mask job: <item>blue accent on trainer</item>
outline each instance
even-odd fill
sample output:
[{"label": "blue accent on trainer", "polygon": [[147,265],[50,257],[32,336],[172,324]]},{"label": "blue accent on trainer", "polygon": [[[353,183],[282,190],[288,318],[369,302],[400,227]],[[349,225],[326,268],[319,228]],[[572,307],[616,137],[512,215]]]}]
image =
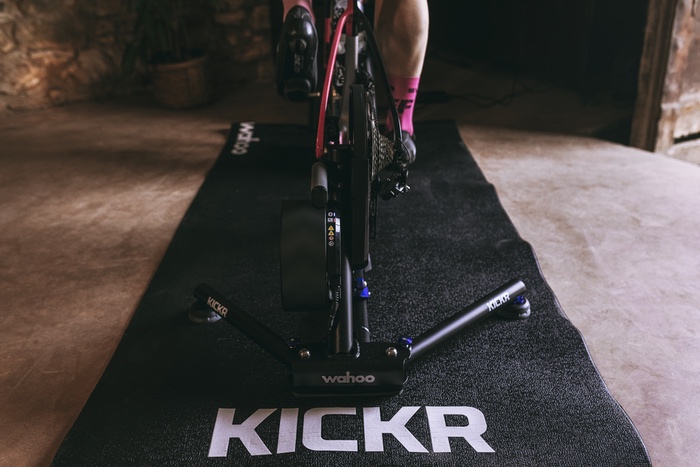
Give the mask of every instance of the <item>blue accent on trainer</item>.
[{"label": "blue accent on trainer", "polygon": [[400,337],[397,342],[398,342],[398,345],[403,346],[401,347],[407,348],[411,346],[414,340],[410,337],[404,336],[405,337]]}]

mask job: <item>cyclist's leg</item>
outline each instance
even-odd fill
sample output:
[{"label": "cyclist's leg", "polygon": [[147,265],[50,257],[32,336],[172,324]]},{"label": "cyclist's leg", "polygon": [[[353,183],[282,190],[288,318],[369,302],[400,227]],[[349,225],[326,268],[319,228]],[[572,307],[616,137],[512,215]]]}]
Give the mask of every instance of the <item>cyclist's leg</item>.
[{"label": "cyclist's leg", "polygon": [[314,23],[312,0],[283,0],[284,12],[284,25],[281,32],[277,53],[276,68],[276,86],[279,94],[292,100],[305,100],[310,92],[316,90],[317,80],[316,58],[318,47],[318,39]]},{"label": "cyclist's leg", "polygon": [[313,19],[313,0],[282,0],[283,6],[283,20],[292,8],[296,6],[301,6],[311,13]]},{"label": "cyclist's leg", "polygon": [[[413,108],[426,53],[429,27],[429,17],[427,0],[376,0],[375,21],[375,33],[395,99],[403,132],[402,136],[407,145],[413,145],[409,135],[413,136]],[[392,130],[391,120],[387,119],[388,131]],[[415,156],[415,145],[411,148]]]}]

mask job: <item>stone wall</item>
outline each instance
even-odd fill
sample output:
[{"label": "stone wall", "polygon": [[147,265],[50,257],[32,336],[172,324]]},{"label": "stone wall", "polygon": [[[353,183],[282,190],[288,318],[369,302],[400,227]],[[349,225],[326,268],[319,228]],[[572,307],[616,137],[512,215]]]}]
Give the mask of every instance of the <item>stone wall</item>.
[{"label": "stone wall", "polygon": [[[132,31],[134,18],[127,0],[0,0],[0,110],[39,108],[84,100],[101,99],[133,94],[145,91],[148,84],[143,66],[135,74],[125,79],[121,70],[121,58]],[[272,68],[270,32],[270,9],[266,0],[219,0],[212,12],[211,27],[207,29],[207,39],[217,76],[216,82],[225,90],[239,82],[271,78]]]},{"label": "stone wall", "polygon": [[272,0],[272,11],[266,0],[219,0],[217,7],[218,11],[215,16],[216,29],[215,52],[215,64],[219,71],[219,88],[223,90],[229,89],[237,83],[248,81],[265,80],[272,80],[274,71],[272,55],[272,42],[273,29],[271,25],[281,21],[282,12],[276,7],[281,6],[281,0]]}]

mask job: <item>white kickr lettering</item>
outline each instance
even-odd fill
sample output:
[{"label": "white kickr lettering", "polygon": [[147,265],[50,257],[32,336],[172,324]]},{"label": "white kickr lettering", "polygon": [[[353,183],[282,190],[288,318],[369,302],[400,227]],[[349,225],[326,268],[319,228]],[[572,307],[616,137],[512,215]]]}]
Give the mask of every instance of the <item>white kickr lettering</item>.
[{"label": "white kickr lettering", "polygon": [[211,308],[218,314],[223,317],[227,317],[228,309],[220,303],[211,297],[210,296],[207,300],[207,305]]},{"label": "white kickr lettering", "polygon": [[509,302],[510,301],[510,297],[508,293],[504,293],[504,294],[492,300],[487,303],[488,308],[489,312]]},{"label": "white kickr lettering", "polygon": [[[478,453],[491,453],[495,452],[482,437],[487,428],[485,417],[480,410],[470,407],[432,407],[425,407],[433,452],[438,453],[451,452],[450,438],[462,438]],[[238,439],[251,456],[270,455],[273,454],[257,433],[256,428],[278,409],[259,409],[245,420],[240,423],[233,423],[236,408],[219,408],[216,418],[209,451],[209,457],[227,457],[229,448],[229,442],[233,439]],[[430,453],[405,425],[422,408],[417,406],[403,407],[388,420],[382,420],[379,407],[362,407],[365,452],[384,452],[384,434],[392,435],[408,452]],[[323,439],[323,417],[328,416],[357,416],[358,408],[346,407],[309,408],[303,415],[302,446],[312,451],[359,452],[358,440],[346,439]],[[280,415],[276,454],[292,453],[296,451],[298,435],[299,408],[282,408]],[[466,425],[447,425],[446,416],[463,416],[466,420]]]}]

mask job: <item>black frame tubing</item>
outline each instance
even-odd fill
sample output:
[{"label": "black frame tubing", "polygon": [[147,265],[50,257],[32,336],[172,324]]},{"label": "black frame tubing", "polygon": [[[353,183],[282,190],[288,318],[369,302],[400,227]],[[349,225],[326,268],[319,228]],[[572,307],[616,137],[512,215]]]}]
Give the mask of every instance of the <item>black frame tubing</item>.
[{"label": "black frame tubing", "polygon": [[201,284],[194,289],[195,297],[231,324],[288,368],[292,370],[292,363],[295,353],[284,339],[243,310],[232,301],[218,292],[207,284]]},{"label": "black frame tubing", "polygon": [[469,326],[482,319],[491,315],[499,308],[507,304],[525,292],[526,288],[521,280],[513,280],[491,292],[471,305],[466,307],[456,314],[446,319],[413,339],[411,346],[411,353],[406,363],[411,364],[423,357],[439,346],[445,343],[463,331]]}]

